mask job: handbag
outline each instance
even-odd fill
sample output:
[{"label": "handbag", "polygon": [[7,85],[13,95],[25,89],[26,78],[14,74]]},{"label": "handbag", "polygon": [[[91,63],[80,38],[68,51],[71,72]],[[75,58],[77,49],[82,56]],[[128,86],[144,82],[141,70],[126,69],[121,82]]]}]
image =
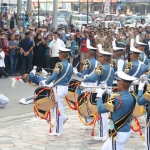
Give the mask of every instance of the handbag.
[{"label": "handbag", "polygon": [[20,49],[15,49],[15,55],[17,56],[21,55]]}]

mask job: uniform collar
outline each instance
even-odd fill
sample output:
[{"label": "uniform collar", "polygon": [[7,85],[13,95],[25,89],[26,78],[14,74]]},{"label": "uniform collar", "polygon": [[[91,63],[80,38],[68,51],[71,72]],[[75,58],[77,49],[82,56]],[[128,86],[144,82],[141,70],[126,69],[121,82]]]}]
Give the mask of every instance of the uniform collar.
[{"label": "uniform collar", "polygon": [[120,92],[120,94],[126,94],[130,92],[127,90],[123,90],[125,91]]},{"label": "uniform collar", "polygon": [[93,57],[88,60],[95,60],[95,58]]},{"label": "uniform collar", "polygon": [[68,62],[68,60],[62,60],[62,62]]}]

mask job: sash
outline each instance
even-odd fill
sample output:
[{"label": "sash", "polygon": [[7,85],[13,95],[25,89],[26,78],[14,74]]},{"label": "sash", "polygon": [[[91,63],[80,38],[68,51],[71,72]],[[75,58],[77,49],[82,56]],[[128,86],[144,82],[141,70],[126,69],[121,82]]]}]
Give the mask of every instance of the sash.
[{"label": "sash", "polygon": [[[68,72],[71,65],[72,64],[68,63],[67,69],[65,73],[61,78],[56,81],[55,81],[53,86],[54,86],[64,78]],[[68,83],[69,83],[69,82],[68,81]]]},{"label": "sash", "polygon": [[141,66],[141,64],[138,60],[139,64],[138,67],[136,71],[132,76],[135,77],[139,71]]},{"label": "sash", "polygon": [[93,70],[89,75],[90,77],[95,71],[95,67],[97,67],[98,63],[98,61],[96,61],[95,66]]},{"label": "sash", "polygon": [[107,82],[110,76],[111,72],[113,68],[111,66],[109,72],[107,79],[106,77],[105,83],[106,82]]}]

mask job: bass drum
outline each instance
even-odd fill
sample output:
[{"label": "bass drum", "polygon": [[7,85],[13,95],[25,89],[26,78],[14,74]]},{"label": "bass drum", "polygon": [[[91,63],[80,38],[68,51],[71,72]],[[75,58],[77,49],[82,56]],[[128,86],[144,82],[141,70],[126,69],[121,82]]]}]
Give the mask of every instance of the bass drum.
[{"label": "bass drum", "polygon": [[34,104],[39,111],[39,112],[43,112],[43,113],[53,108],[55,104],[54,93],[52,88],[44,87],[39,87],[41,88],[37,88],[35,91]]},{"label": "bass drum", "polygon": [[[84,92],[86,93],[81,93],[78,98],[78,110],[80,114],[81,115],[85,117],[91,117],[92,115],[92,113],[97,114],[98,114],[97,101],[97,93],[94,93],[90,92],[92,93],[88,92]],[[102,97],[103,103],[104,103],[108,100],[109,96],[109,94],[108,93],[104,93],[104,95]]]},{"label": "bass drum", "polygon": [[68,85],[68,93],[65,98],[66,98],[66,100],[74,105],[75,105],[75,101],[76,102],[78,97],[81,93],[80,85],[80,81],[76,80],[74,80],[74,79],[70,81]]}]

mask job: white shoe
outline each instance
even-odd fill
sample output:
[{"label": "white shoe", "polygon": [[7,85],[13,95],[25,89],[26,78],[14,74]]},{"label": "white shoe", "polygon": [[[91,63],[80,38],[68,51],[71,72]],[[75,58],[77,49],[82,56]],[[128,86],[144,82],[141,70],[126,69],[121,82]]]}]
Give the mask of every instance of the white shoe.
[{"label": "white shoe", "polygon": [[104,137],[102,137],[102,141],[106,141],[108,137],[106,136]]},{"label": "white shoe", "polygon": [[61,136],[61,134],[59,133],[53,132],[48,134],[51,136]]},{"label": "white shoe", "polygon": [[93,140],[102,140],[102,137],[96,136],[92,137],[95,139]]},{"label": "white shoe", "polygon": [[146,147],[146,143],[142,143],[144,144],[142,145]]},{"label": "white shoe", "polygon": [[19,100],[19,103],[26,105],[28,104],[25,98],[23,98]]},{"label": "white shoe", "polygon": [[83,125],[85,126],[81,126],[80,129],[83,130],[89,130],[93,129],[93,126],[89,126]]},{"label": "white shoe", "polygon": [[63,120],[63,124],[65,124],[68,119],[67,115]]}]

